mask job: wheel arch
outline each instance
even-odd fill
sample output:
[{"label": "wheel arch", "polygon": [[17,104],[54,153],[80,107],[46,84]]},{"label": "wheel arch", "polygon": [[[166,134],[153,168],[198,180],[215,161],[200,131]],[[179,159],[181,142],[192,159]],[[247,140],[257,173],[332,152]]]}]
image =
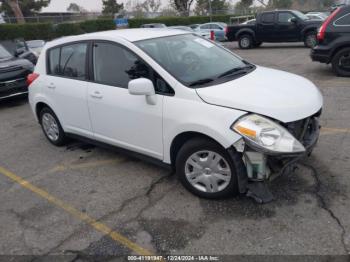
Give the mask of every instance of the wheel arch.
[{"label": "wheel arch", "polygon": [[195,138],[204,138],[212,141],[225,148],[225,146],[217,140],[212,137],[212,136],[205,134],[201,132],[193,131],[185,131],[175,136],[171,143],[170,150],[170,162],[173,168],[175,168],[175,164],[177,155],[182,146],[188,141]]},{"label": "wheel arch", "polygon": [[332,50],[331,55],[330,61],[332,61],[332,60],[334,56],[335,55],[342,49],[346,48],[350,48],[350,39],[348,42],[344,42],[339,45],[338,45]]},{"label": "wheel arch", "polygon": [[308,33],[313,32],[315,32],[317,35],[317,27],[311,26],[304,28],[301,33],[302,40],[304,41],[304,40]]},{"label": "wheel arch", "polygon": [[248,34],[252,36],[253,40],[255,40],[255,32],[253,30],[249,29],[243,29],[239,30],[236,34],[236,36],[235,36],[237,40],[238,40],[238,39],[241,35]]}]

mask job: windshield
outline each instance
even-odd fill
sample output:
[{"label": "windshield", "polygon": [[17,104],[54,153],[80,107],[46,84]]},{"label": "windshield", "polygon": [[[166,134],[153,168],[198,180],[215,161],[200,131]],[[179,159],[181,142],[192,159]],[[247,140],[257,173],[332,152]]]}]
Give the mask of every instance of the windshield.
[{"label": "windshield", "polygon": [[216,45],[209,41],[197,36],[190,34],[186,34],[139,41],[135,44],[149,55],[168,72],[185,85],[191,87],[197,87],[202,85],[213,84],[218,81],[226,81],[233,73],[237,74],[239,69],[247,67],[248,64],[228,51]]},{"label": "windshield", "polygon": [[293,11],[294,14],[299,18],[303,20],[309,20],[310,18],[303,13],[299,11]]},{"label": "windshield", "polygon": [[1,44],[0,46],[0,59],[2,59],[11,58],[12,56]]}]

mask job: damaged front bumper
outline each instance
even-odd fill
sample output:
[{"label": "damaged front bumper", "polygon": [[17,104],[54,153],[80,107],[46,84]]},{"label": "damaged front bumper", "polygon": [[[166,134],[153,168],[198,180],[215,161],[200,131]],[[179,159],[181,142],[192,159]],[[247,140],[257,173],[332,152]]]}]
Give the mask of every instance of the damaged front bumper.
[{"label": "damaged front bumper", "polygon": [[319,117],[321,113],[320,112],[313,116],[299,121],[283,124],[303,145],[305,147],[305,151],[301,153],[285,154],[268,152],[256,147],[248,141],[245,141],[243,138],[234,144],[235,149],[242,154],[243,161],[246,167],[246,176],[239,177],[238,180],[240,193],[246,193],[248,197],[253,197],[258,203],[266,203],[273,200],[273,196],[266,186],[266,181],[272,181],[280,176],[290,173],[295,170],[297,163],[311,154],[318,141],[320,130]]}]

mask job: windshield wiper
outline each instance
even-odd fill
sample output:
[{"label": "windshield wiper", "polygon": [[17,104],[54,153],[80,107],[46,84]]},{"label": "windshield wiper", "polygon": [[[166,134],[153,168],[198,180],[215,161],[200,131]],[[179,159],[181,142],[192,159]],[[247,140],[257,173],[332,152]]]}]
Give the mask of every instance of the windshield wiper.
[{"label": "windshield wiper", "polygon": [[190,87],[206,84],[214,81],[214,79],[208,78],[204,79],[200,79],[196,81],[190,83],[189,85]]},{"label": "windshield wiper", "polygon": [[248,66],[238,67],[234,68],[227,71],[220,75],[219,76],[218,78],[222,78],[227,76],[234,75],[242,73],[248,73],[249,68],[250,69],[252,69],[255,67],[252,65],[246,65]]}]

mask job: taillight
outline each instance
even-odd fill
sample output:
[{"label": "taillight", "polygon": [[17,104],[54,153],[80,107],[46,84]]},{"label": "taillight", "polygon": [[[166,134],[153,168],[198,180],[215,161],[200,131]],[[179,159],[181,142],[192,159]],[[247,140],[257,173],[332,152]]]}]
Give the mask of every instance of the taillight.
[{"label": "taillight", "polygon": [[35,73],[31,73],[33,74],[29,74],[27,77],[26,84],[27,82],[28,88],[39,76],[39,74]]},{"label": "taillight", "polygon": [[339,13],[340,9],[341,8],[337,8],[324,22],[319,29],[317,36],[318,41],[323,41],[325,37],[326,30],[329,24],[338,13]]},{"label": "taillight", "polygon": [[225,35],[226,35],[228,31],[228,27],[225,27],[224,30]]}]

